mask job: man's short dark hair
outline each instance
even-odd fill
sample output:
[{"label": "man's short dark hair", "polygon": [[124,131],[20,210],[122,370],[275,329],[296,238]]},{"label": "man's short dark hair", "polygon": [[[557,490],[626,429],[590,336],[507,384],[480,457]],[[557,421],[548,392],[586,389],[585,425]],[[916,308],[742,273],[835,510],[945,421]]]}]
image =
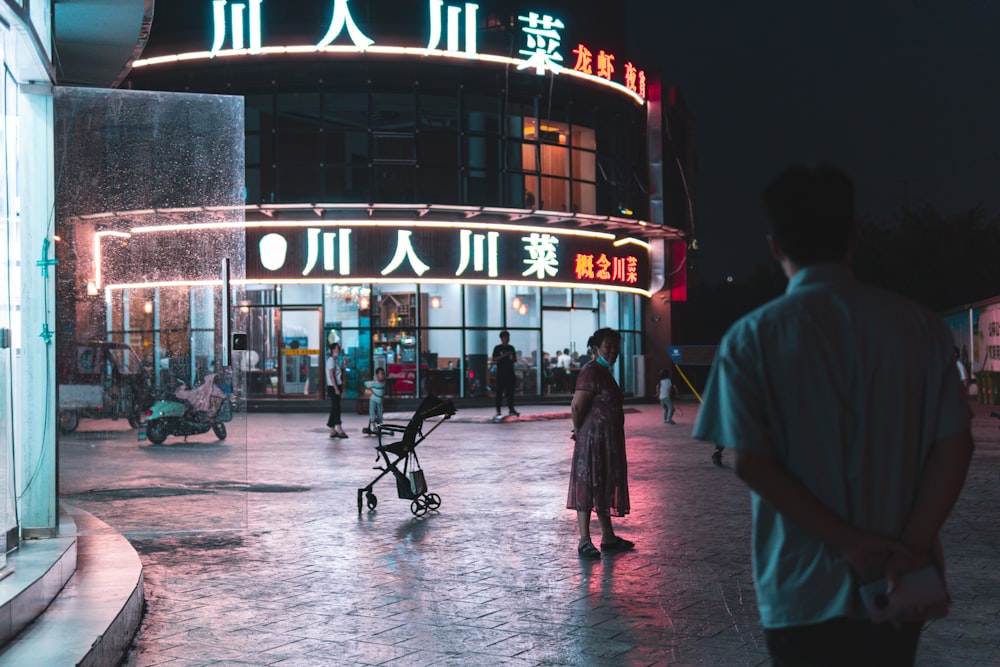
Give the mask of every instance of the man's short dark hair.
[{"label": "man's short dark hair", "polygon": [[806,265],[829,261],[838,261],[846,257],[854,240],[856,230],[853,187],[851,180],[843,171],[826,164],[801,164],[790,167],[778,175],[765,190],[763,197],[768,216],[771,236],[778,248],[797,265]]},{"label": "man's short dark hair", "polygon": [[510,335],[508,331],[506,330],[502,330],[499,334],[500,337],[504,337],[505,336],[509,337]]}]

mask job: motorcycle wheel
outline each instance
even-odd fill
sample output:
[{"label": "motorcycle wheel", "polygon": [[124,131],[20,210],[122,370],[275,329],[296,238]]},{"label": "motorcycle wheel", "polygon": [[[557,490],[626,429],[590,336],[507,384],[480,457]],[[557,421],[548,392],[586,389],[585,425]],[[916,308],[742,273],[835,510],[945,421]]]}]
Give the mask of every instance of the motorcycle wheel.
[{"label": "motorcycle wheel", "polygon": [[162,421],[156,421],[147,425],[146,438],[153,444],[158,445],[163,443],[169,434],[167,424]]},{"label": "motorcycle wheel", "polygon": [[59,413],[58,418],[60,431],[65,434],[71,433],[77,429],[79,422],[79,416],[75,411],[69,410],[65,410],[60,412]]},{"label": "motorcycle wheel", "polygon": [[213,424],[212,428],[215,434],[219,440],[225,440],[227,433],[225,423],[217,422]]}]

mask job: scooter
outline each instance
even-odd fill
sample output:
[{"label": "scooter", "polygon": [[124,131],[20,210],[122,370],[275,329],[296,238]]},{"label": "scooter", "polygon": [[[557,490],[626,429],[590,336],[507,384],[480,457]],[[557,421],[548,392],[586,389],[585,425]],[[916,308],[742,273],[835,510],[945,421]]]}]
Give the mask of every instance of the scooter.
[{"label": "scooter", "polygon": [[140,431],[140,440],[144,436],[153,444],[158,445],[163,443],[169,435],[184,436],[197,435],[212,430],[219,440],[224,440],[227,435],[225,423],[232,419],[233,413],[231,399],[215,383],[215,374],[205,375],[203,384],[193,389],[178,389],[170,396],[159,399],[146,411],[145,429]]}]

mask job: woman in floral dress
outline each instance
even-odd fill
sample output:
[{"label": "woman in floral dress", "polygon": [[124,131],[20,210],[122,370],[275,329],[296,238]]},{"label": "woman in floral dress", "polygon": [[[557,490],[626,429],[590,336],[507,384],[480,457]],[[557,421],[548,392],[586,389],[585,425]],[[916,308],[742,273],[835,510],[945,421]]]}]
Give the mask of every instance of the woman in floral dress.
[{"label": "woman in floral dress", "polygon": [[580,536],[577,553],[588,558],[599,558],[602,554],[593,544],[590,534],[591,511],[596,512],[601,528],[601,550],[618,551],[631,549],[635,543],[615,535],[611,522],[611,512],[620,517],[630,512],[625,445],[623,393],[610,370],[620,354],[621,335],[613,329],[603,328],[596,331],[588,343],[588,348],[594,351],[594,359],[584,366],[578,377],[571,406],[575,445],[566,508],[576,510]]}]

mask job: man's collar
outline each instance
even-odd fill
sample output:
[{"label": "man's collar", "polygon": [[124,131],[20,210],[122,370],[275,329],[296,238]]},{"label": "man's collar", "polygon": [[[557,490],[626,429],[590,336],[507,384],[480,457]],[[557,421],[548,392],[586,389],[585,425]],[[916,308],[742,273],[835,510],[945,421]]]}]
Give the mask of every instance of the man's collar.
[{"label": "man's collar", "polygon": [[829,262],[805,266],[797,270],[787,283],[786,294],[806,286],[820,283],[841,282],[853,279],[853,275],[848,265],[838,262]]}]

